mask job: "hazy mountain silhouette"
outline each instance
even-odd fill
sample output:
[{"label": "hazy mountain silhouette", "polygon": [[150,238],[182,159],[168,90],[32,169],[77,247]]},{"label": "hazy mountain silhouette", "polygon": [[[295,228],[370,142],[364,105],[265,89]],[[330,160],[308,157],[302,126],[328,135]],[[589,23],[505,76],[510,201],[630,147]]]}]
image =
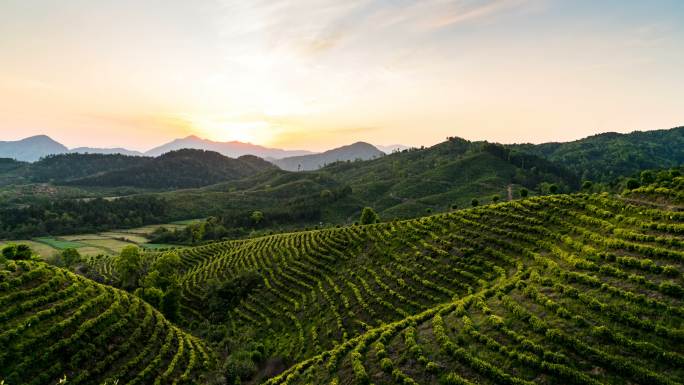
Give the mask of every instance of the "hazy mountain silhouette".
[{"label": "hazy mountain silhouette", "polygon": [[319,154],[289,157],[281,159],[273,159],[272,162],[282,169],[292,171],[299,171],[316,170],[326,165],[339,161],[367,160],[383,156],[386,154],[369,143],[361,142],[357,142],[353,144],[329,150]]},{"label": "hazy mountain silhouette", "polygon": [[184,138],[180,138],[154,148],[146,152],[145,155],[150,156],[158,156],[167,152],[187,148],[214,151],[229,157],[236,158],[245,155],[254,155],[258,157],[278,159],[286,157],[293,156],[312,154],[310,151],[296,150],[286,150],[274,148],[270,148],[258,145],[236,141],[224,142],[217,142],[191,135]]},{"label": "hazy mountain silhouette", "polygon": [[387,154],[390,154],[397,151],[402,151],[411,147],[409,146],[398,144],[394,144],[392,145],[375,145],[375,147]]},{"label": "hazy mountain silhouette", "polygon": [[52,154],[58,154],[68,152],[68,148],[65,146],[45,135],[38,135],[15,141],[0,141],[0,158],[10,158],[18,160],[31,162],[39,160],[42,157]]},{"label": "hazy mountain silhouette", "polygon": [[108,155],[113,154],[117,154],[133,156],[145,156],[142,152],[121,148],[103,148],[83,147],[79,147],[68,150],[70,152],[84,154],[103,154]]}]

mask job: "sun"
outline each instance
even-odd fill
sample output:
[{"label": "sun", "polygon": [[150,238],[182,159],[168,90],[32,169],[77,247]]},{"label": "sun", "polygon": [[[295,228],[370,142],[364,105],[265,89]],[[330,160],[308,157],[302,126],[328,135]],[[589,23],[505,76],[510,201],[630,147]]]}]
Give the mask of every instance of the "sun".
[{"label": "sun", "polygon": [[199,135],[215,141],[235,141],[258,144],[267,143],[271,138],[270,126],[267,122],[259,121],[228,121],[204,119],[192,123],[195,130]]}]

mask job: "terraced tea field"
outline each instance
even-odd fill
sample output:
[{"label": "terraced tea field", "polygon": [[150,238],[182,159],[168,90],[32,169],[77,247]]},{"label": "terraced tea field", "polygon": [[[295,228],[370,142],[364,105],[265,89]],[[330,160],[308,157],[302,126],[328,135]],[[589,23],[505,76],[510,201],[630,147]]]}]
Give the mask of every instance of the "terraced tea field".
[{"label": "terraced tea field", "polygon": [[180,252],[185,265],[183,303],[186,324],[215,323],[206,312],[207,284],[213,280],[228,281],[247,272],[257,272],[263,281],[227,312],[227,328],[233,339],[239,340],[243,334],[256,328],[255,340],[264,342],[272,357],[288,357],[291,368],[268,383],[439,383],[572,383],[657,384],[680,383],[684,377],[684,289],[682,275],[684,260],[684,213],[631,203],[604,195],[557,195],[499,204],[407,221],[278,235],[244,241],[217,243]]},{"label": "terraced tea field", "polygon": [[52,267],[42,262],[10,261],[0,271],[0,343],[3,348],[0,352],[0,378],[7,384],[53,384],[57,383],[78,384],[144,384],[148,383],[167,384],[195,383],[214,364],[215,358],[209,348],[199,339],[188,334],[169,322],[154,308],[137,297],[112,287],[99,284],[61,269]]},{"label": "terraced tea field", "polygon": [[[676,384],[684,382],[684,213],[676,203],[636,201],[604,195],[577,194],[536,197],[404,221],[275,235],[247,240],[221,242],[174,251],[181,257],[182,320],[179,324],[205,341],[220,359],[230,361],[244,356],[248,345],[261,344],[263,348],[241,380],[279,384]],[[236,282],[250,274],[259,278],[230,299],[232,305],[217,309],[211,308],[216,284]],[[92,267],[111,282],[117,282],[111,257],[92,261]],[[267,371],[272,362],[281,362],[286,369],[280,374]],[[145,262],[148,267],[161,253],[147,252]],[[218,329],[226,338],[215,338]]]}]

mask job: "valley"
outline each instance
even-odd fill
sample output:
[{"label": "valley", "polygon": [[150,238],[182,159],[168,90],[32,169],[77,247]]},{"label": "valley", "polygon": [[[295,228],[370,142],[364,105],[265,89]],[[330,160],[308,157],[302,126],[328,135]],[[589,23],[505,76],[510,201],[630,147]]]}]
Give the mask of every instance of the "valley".
[{"label": "valley", "polygon": [[[684,179],[676,176],[665,182],[618,197],[608,194],[552,195],[522,199],[407,220],[291,233],[215,243],[173,251],[178,257],[179,308],[175,322],[184,330],[176,329],[137,298],[111,288],[99,297],[113,309],[95,317],[86,298],[71,301],[74,282],[94,286],[88,280],[40,262],[9,261],[5,268],[0,301],[9,306],[2,315],[9,328],[0,338],[9,342],[8,353],[15,354],[35,345],[34,355],[62,357],[33,381],[40,384],[62,375],[92,384],[116,378],[129,384],[145,380],[185,382],[192,378],[204,383],[265,381],[269,384],[350,383],[493,383],[530,384],[535,383],[618,384],[623,383],[676,384],[682,377],[684,325],[684,244],[682,238],[684,205],[670,199],[670,210],[633,201],[659,202],[682,193]],[[98,339],[114,344],[118,365],[104,366],[95,358],[79,354],[95,327],[105,332]],[[102,281],[117,286],[122,280],[115,255],[87,262]],[[137,363],[133,339],[118,342],[116,329],[151,339],[152,361]],[[28,364],[5,359],[1,376],[15,382]],[[142,257],[141,271],[151,271],[166,254],[148,250]],[[127,317],[148,312],[158,319],[156,327],[133,326]],[[53,342],[43,345],[35,338],[62,330],[70,344]],[[49,309],[76,307],[80,322]],[[25,329],[32,310],[42,309],[33,328]],[[73,282],[53,293],[48,288],[65,279]],[[284,373],[270,372],[273,367],[284,367]],[[167,335],[164,345],[155,335]],[[140,310],[127,312],[129,306]]]}]

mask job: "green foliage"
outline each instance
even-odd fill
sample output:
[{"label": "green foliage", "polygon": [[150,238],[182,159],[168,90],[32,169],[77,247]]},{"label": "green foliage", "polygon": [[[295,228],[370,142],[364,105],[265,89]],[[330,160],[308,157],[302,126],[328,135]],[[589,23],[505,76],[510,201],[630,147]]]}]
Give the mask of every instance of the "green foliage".
[{"label": "green foliage", "polygon": [[9,244],[2,249],[2,255],[5,259],[12,260],[27,260],[31,258],[33,254],[33,252],[29,246],[25,244]]},{"label": "green foliage", "polygon": [[30,201],[28,205],[16,207],[0,207],[0,238],[30,238],[43,235],[52,234],[91,233],[116,228],[124,228],[137,227],[153,223],[160,223],[167,219],[168,205],[166,201],[156,196],[137,196],[108,200],[100,198],[88,200],[63,199]]},{"label": "green foliage", "polygon": [[479,200],[475,198],[474,197],[471,201],[471,206],[473,207],[477,207],[479,204]]},{"label": "green foliage", "polygon": [[183,149],[172,151],[155,158],[143,158],[139,163],[123,169],[111,169],[103,173],[97,173],[81,178],[64,182],[69,185],[106,187],[127,186],[159,189],[200,187],[233,179],[237,179],[253,175],[263,171],[271,170],[275,168],[271,163],[256,157],[248,155],[234,159],[226,157],[216,152],[193,149]]},{"label": "green foliage", "polygon": [[627,180],[626,185],[627,189],[628,189],[632,190],[637,188],[640,187],[640,183],[635,179],[633,178],[631,178]]},{"label": "green foliage", "polygon": [[142,259],[139,248],[135,246],[126,246],[121,252],[119,256],[116,258],[115,265],[116,271],[121,283],[122,287],[130,290],[136,287],[138,279],[140,278],[142,266]]},{"label": "green foliage", "polygon": [[226,318],[230,310],[234,308],[247,295],[261,286],[262,280],[257,272],[247,271],[229,280],[221,282],[215,280],[208,282],[208,286],[206,300],[205,304],[208,314],[211,319],[221,320]]},{"label": "green foliage", "polygon": [[200,340],[182,331],[152,307],[135,296],[109,286],[102,285],[74,274],[65,269],[54,267],[41,262],[20,260],[12,262],[13,266],[0,265],[0,288],[2,309],[0,317],[3,327],[0,331],[0,379],[6,384],[38,384],[79,383],[83,384],[150,383],[207,383],[204,376],[215,366],[213,352]]},{"label": "green foliage", "polygon": [[373,208],[369,207],[365,207],[362,211],[359,221],[360,224],[363,225],[377,223],[380,221],[380,218]]},{"label": "green foliage", "polygon": [[537,155],[557,164],[562,165],[582,178],[592,180],[597,183],[608,183],[621,176],[625,177],[636,174],[643,170],[648,169],[676,167],[684,163],[684,127],[677,127],[673,129],[645,131],[641,132],[637,131],[628,134],[606,133],[592,136],[576,141],[564,143],[547,143],[536,145],[528,144],[507,146],[514,149]]},{"label": "green foliage", "polygon": [[550,194],[554,194],[558,193],[559,188],[558,187],[556,184],[551,184],[548,186],[548,190]]},{"label": "green foliage", "polygon": [[255,225],[259,225],[263,220],[264,219],[264,215],[262,211],[260,211],[256,210],[251,213],[250,218]]},{"label": "green foliage", "polygon": [[528,189],[522,188],[520,190],[520,196],[521,198],[525,198],[528,197],[529,193]]},{"label": "green foliage", "polygon": [[72,248],[68,248],[63,250],[60,254],[61,254],[61,258],[65,266],[72,266],[80,262],[81,262],[81,256],[77,249]]}]

